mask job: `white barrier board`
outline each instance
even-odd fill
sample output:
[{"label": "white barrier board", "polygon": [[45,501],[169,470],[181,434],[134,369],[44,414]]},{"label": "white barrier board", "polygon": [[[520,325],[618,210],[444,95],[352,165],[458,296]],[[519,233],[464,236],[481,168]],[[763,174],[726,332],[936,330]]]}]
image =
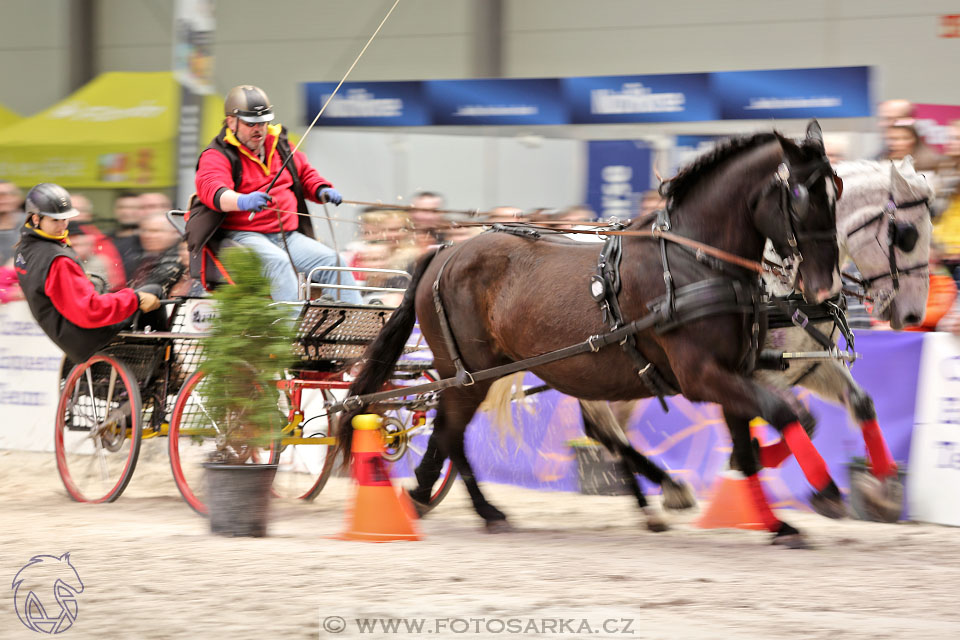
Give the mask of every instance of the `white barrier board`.
[{"label": "white barrier board", "polygon": [[907,480],[909,516],[912,520],[960,526],[960,338],[947,333],[928,333],[924,339],[917,390],[917,399]]},{"label": "white barrier board", "polygon": [[0,449],[14,449],[52,452],[56,406],[59,398],[59,374],[63,353],[46,336],[34,320],[25,301],[18,301],[0,305]]}]

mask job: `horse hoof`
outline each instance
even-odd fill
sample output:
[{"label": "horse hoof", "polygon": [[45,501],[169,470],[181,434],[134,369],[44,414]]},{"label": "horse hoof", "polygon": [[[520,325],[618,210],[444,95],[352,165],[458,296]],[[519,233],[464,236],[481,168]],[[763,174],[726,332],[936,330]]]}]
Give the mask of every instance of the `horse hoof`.
[{"label": "horse hoof", "polygon": [[804,536],[796,529],[785,522],[781,522],[780,527],[771,542],[772,545],[785,547],[791,549],[809,549],[810,547],[806,541]]},{"label": "horse hoof", "polygon": [[689,485],[682,481],[677,482],[668,479],[661,486],[663,497],[662,505],[665,509],[674,510],[683,510],[690,509],[696,506],[697,502]]},{"label": "horse hoof", "polygon": [[811,496],[809,500],[811,506],[815,512],[825,517],[833,519],[841,519],[847,517],[847,508],[838,492],[835,496],[829,495],[823,492],[814,492]]},{"label": "horse hoof", "polygon": [[649,531],[656,533],[664,532],[669,530],[668,524],[661,518],[657,516],[648,516],[646,520],[646,526]]},{"label": "horse hoof", "polygon": [[492,534],[506,533],[512,531],[512,526],[504,519],[499,520],[493,520],[485,521],[486,532]]},{"label": "horse hoof", "polygon": [[796,533],[797,534],[792,534],[774,537],[771,544],[777,546],[782,546],[789,549],[809,549],[811,548],[802,534]]},{"label": "horse hoof", "polygon": [[894,523],[898,521],[902,510],[904,485],[895,477],[889,477],[881,481],[871,474],[867,473],[858,473],[851,479],[855,486],[862,493],[864,509],[871,518],[881,522]]}]

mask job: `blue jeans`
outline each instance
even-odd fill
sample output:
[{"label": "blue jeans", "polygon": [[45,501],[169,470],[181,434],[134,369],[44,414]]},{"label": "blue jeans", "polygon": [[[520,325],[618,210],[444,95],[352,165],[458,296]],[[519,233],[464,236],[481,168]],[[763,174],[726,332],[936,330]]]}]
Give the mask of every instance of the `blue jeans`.
[{"label": "blue jeans", "polygon": [[[283,247],[283,241],[279,233],[266,234],[248,231],[226,231],[227,237],[241,245],[253,249],[263,261],[264,275],[271,281],[271,295],[274,301],[298,301],[298,288],[297,277],[290,263],[290,259]],[[307,274],[314,268],[324,266],[346,266],[346,262],[329,247],[298,232],[286,232],[287,246],[297,271]],[[334,284],[352,285],[356,284],[351,272],[321,271],[314,275],[314,282]],[[322,293],[326,293],[343,302],[358,304],[362,302],[360,293],[356,290],[324,289]]]}]

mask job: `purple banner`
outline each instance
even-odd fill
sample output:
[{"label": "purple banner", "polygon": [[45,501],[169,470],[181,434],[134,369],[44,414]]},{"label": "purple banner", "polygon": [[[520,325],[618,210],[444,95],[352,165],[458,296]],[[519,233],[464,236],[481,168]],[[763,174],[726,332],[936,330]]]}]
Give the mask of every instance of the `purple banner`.
[{"label": "purple banner", "polygon": [[[583,436],[582,421],[577,401],[552,390],[529,397],[531,413],[515,408],[518,434],[499,433],[482,413],[477,415],[467,430],[467,452],[479,480],[550,490],[578,491],[576,460],[567,442]],[[668,399],[670,410],[666,415],[655,400],[640,400],[632,414],[628,434],[635,447],[678,478],[688,481],[700,498],[708,494],[719,472],[725,470],[731,450],[728,432],[718,405],[693,403],[680,396]],[[916,385],[923,334],[865,331],[856,333],[856,348],[864,357],[851,370],[860,385],[873,397],[881,426],[896,462],[904,468],[909,457],[910,439],[913,425]],[[822,401],[806,389],[797,388],[798,396],[819,420],[813,440],[842,490],[846,491],[849,484],[846,465],[853,456],[863,456],[865,449],[859,428],[843,408]],[[811,490],[793,457],[779,469],[762,471],[762,480],[775,507],[804,506]],[[764,427],[761,439],[766,443],[777,438],[772,428]],[[528,374],[527,384],[539,384],[535,377]],[[656,493],[655,488],[644,481],[648,493]]]}]

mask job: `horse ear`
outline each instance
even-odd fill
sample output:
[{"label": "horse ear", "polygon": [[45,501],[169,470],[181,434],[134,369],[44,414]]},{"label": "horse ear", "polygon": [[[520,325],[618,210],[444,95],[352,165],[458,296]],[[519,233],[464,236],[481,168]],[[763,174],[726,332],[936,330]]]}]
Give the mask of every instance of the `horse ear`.
[{"label": "horse ear", "polygon": [[822,131],[817,119],[812,119],[808,124],[806,131],[806,137],[808,141],[812,141],[822,148],[824,144]]},{"label": "horse ear", "polygon": [[[890,176],[891,192],[895,194],[909,193],[909,186],[906,178],[902,175],[900,170],[895,162],[891,162],[890,167]],[[909,157],[904,161],[904,165],[912,168],[912,161]]]}]

